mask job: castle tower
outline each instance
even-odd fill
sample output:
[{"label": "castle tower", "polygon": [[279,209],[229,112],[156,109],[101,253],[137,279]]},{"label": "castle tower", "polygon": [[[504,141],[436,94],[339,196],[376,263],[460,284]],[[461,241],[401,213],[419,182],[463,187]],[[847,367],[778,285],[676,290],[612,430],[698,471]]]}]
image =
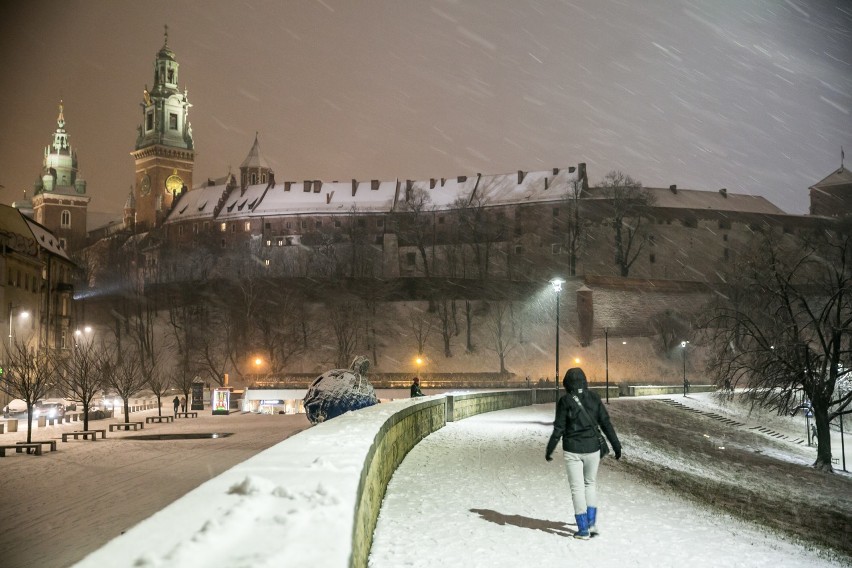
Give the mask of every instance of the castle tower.
[{"label": "castle tower", "polygon": [[65,131],[64,105],[60,100],[56,131],[53,134],[53,143],[44,149],[42,174],[34,185],[34,195],[31,201],[33,219],[49,229],[59,240],[62,247],[71,252],[85,247],[87,230],[86,225],[87,209],[90,199],[86,194],[86,182],[79,176],[77,155],[69,143],[69,134]]},{"label": "castle tower", "polygon": [[254,143],[247,156],[240,166],[241,178],[241,188],[245,188],[251,185],[263,184],[267,183],[270,171],[270,167],[261,154],[259,148],[258,136],[256,132]]},{"label": "castle tower", "polygon": [[146,86],[143,92],[142,111],[142,123],[137,129],[138,134],[135,149],[131,154],[135,161],[135,177],[134,192],[137,228],[144,230],[159,226],[167,214],[176,196],[184,187],[191,188],[194,163],[194,147],[191,127],[188,117],[189,104],[186,89],[181,93],[178,88],[179,65],[172,50],[168,47],[168,29],[166,25],[164,44],[157,54],[154,65],[154,81],[151,91]]}]

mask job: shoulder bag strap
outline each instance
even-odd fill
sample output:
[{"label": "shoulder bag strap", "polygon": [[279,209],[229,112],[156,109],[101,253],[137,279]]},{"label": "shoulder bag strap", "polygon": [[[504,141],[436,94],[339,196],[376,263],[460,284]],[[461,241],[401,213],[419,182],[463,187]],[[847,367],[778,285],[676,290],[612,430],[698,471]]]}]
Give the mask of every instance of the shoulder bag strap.
[{"label": "shoulder bag strap", "polygon": [[590,420],[596,429],[600,428],[599,427],[596,420],[589,414],[579,399],[576,395],[571,395],[571,396],[578,406],[583,414]]}]

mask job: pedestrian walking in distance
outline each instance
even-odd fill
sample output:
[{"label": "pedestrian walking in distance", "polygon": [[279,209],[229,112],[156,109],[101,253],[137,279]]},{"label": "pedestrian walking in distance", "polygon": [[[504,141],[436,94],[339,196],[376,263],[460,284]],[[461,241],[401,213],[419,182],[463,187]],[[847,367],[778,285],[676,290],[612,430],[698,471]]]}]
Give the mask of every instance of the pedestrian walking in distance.
[{"label": "pedestrian walking in distance", "polygon": [[180,403],[180,399],[176,395],[173,400],[174,413],[174,417],[176,418],[178,411],[178,410]]},{"label": "pedestrian walking in distance", "polygon": [[182,414],[186,412],[186,410],[187,401],[186,397],[181,397],[180,402],[180,406]]},{"label": "pedestrian walking in distance", "polygon": [[621,459],[621,446],[608,414],[598,394],[589,390],[585,375],[581,368],[571,368],[566,373],[562,383],[567,393],[558,400],[552,434],[547,444],[546,461],[552,461],[552,455],[561,438],[577,527],[574,537],[585,540],[598,533],[597,520],[598,515],[596,477],[603,448],[599,428],[603,431],[613,449],[615,459]]},{"label": "pedestrian walking in distance", "polygon": [[414,377],[412,383],[410,387],[410,397],[421,397],[426,396],[422,392],[419,385],[420,381],[418,377]]}]

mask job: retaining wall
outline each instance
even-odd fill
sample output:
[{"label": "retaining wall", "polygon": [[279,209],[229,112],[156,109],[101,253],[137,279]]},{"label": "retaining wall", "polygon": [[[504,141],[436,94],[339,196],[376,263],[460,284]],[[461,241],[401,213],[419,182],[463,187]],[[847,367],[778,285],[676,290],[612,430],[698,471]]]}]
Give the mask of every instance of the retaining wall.
[{"label": "retaining wall", "polygon": [[[670,394],[683,394],[683,385],[668,385],[662,386],[649,385],[645,386],[627,386],[627,396],[640,396]],[[689,392],[693,393],[706,392],[712,392],[716,390],[715,385],[689,385]]]}]

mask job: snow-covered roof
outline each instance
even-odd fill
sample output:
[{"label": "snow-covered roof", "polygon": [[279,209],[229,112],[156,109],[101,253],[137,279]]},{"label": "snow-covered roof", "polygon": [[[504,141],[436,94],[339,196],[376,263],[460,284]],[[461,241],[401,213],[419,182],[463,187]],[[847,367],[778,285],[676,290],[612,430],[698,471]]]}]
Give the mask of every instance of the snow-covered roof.
[{"label": "snow-covered roof", "polygon": [[260,153],[259,148],[258,138],[256,134],[254,142],[247,156],[240,166],[241,168],[269,168],[269,165]]},{"label": "snow-covered roof", "polygon": [[[486,206],[561,200],[578,178],[577,173],[566,168],[532,172],[520,172],[483,176],[462,176],[444,179],[377,181],[363,180],[325,182],[320,180],[288,181],[248,186],[243,194],[236,188],[229,196],[215,220],[232,220],[271,216],[347,214],[354,209],[361,213],[388,213],[405,200],[407,187],[426,191],[430,198],[430,205],[439,210],[451,209],[459,197],[469,198],[475,193],[483,198]],[[226,184],[198,187],[183,195],[168,217],[168,222],[213,218],[213,209],[227,189]]]},{"label": "snow-covered roof", "polygon": [[[655,201],[654,206],[659,208],[707,210],[780,215],[786,215],[786,213],[761,196],[731,193],[726,190],[712,191],[707,191],[676,188],[658,188],[646,187],[645,189],[654,196]],[[586,195],[593,198],[605,198],[605,192],[599,188],[590,188]]]},{"label": "snow-covered roof", "polygon": [[55,236],[49,230],[32,220],[25,217],[25,220],[37,243],[44,249],[51,253],[70,261],[64,248],[61,248],[59,239]]}]

